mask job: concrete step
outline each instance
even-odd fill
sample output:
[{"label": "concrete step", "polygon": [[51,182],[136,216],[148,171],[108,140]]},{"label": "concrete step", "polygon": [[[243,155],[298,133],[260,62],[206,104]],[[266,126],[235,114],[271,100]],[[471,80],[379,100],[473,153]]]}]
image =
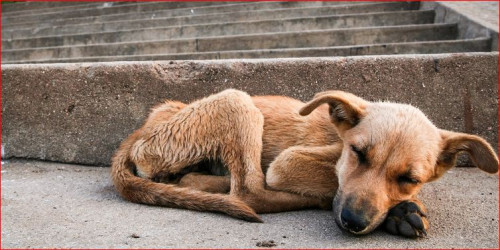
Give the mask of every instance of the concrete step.
[{"label": "concrete step", "polygon": [[126,4],[122,4],[114,5],[110,3],[104,5],[87,7],[88,8],[72,8],[60,11],[54,11],[43,13],[28,14],[2,17],[2,22],[8,25],[19,23],[28,23],[45,22],[50,23],[52,19],[59,20],[63,19],[93,16],[95,17],[99,16],[112,15],[118,14],[123,16],[135,13],[144,13],[164,10],[172,14],[187,14],[195,10],[203,12],[212,12],[218,8],[226,9],[226,5],[231,7],[228,9],[233,9],[238,6],[245,7],[245,5],[253,3],[229,2],[203,2],[165,2],[149,2]]},{"label": "concrete step", "polygon": [[[17,10],[13,11],[9,9],[6,10],[2,9],[2,16],[5,17],[24,16],[51,13],[61,13],[70,11],[74,11],[78,9],[101,8],[125,7],[135,6],[142,6],[148,4],[147,2],[136,2],[129,1],[125,2],[96,2],[92,3],[78,2],[57,2],[53,3],[51,7],[37,7],[32,4],[41,3],[43,2],[26,2],[24,7]],[[194,7],[216,5],[220,5],[230,3],[238,3],[236,2],[223,2],[219,1],[215,2],[204,1],[202,2],[161,2],[161,7],[166,6],[173,9],[175,8]],[[42,20],[45,21],[51,21],[49,20]]]},{"label": "concrete step", "polygon": [[280,19],[245,22],[224,23],[201,25],[194,25],[163,27],[144,29],[138,29],[114,32],[107,32],[33,38],[9,40],[2,40],[2,49],[14,49],[44,47],[76,45],[83,45],[109,43],[139,41],[202,37],[213,36],[222,36],[244,34],[299,31],[310,30],[362,27],[375,26],[387,26],[417,24],[426,24],[433,23],[434,19],[434,11],[411,11],[385,12],[361,14],[353,14],[304,18]]},{"label": "concrete step", "polygon": [[[63,11],[73,10],[79,8],[99,8],[109,7],[115,5],[126,4],[123,2],[95,2],[91,3],[85,2],[52,2],[52,4],[46,5],[36,5],[34,4],[49,3],[51,2],[23,2],[25,3],[14,4],[13,7],[17,6],[16,10],[4,9],[4,4],[2,7],[2,18],[10,17],[30,15],[47,13]],[[25,7],[20,8],[24,5]]]},{"label": "concrete step", "polygon": [[329,89],[338,89],[352,92],[369,100],[387,100],[412,104],[420,108],[439,128],[478,134],[484,137],[498,150],[498,52],[452,54],[340,57],[326,58],[237,60],[140,62],[16,65],[2,65],[2,145],[5,151],[4,158],[15,157],[95,165],[107,165],[120,142],[132,131],[140,126],[153,105],[167,98],[187,102],[229,88],[241,89],[253,95],[286,95],[305,101],[309,100],[315,93]]},{"label": "concrete step", "polygon": [[49,11],[53,9],[69,8],[88,5],[89,6],[98,5],[104,3],[94,3],[88,4],[90,3],[74,2],[67,2],[69,1],[63,2],[59,1],[49,2],[36,2],[28,1],[24,2],[8,3],[8,4],[2,1],[2,15],[7,14],[11,15],[9,14],[26,13],[32,11]]},{"label": "concrete step", "polygon": [[[176,7],[170,2],[149,2],[138,4],[126,4],[102,8],[96,8],[74,9],[65,11],[45,13],[29,15],[2,17],[2,22],[9,25],[32,23],[44,23],[52,24],[52,20],[64,21],[66,19],[74,19],[78,18],[79,23],[94,22],[100,20],[104,21],[136,19],[135,13],[139,17],[150,18],[156,16],[168,17],[186,15],[196,15],[229,12],[245,10],[256,10],[297,7],[314,7],[345,4],[346,2],[331,2],[231,2],[227,3],[209,2],[183,2],[175,3]],[[347,2],[348,6],[354,4]]]},{"label": "concrete step", "polygon": [[326,47],[301,48],[279,49],[242,50],[238,51],[222,51],[187,53],[165,54],[122,56],[83,57],[77,58],[58,58],[45,60],[17,61],[9,61],[9,64],[44,63],[66,63],[89,62],[133,61],[148,61],[171,60],[207,60],[230,59],[247,59],[270,58],[284,58],[317,57],[352,56],[375,55],[406,54],[428,54],[451,53],[478,52],[486,52],[490,51],[490,38],[478,38],[476,39],[453,40],[437,41],[397,43],[392,43],[361,45],[348,46]]},{"label": "concrete step", "polygon": [[[3,39],[13,39],[70,34],[85,33],[106,32],[157,27],[162,27],[178,25],[187,25],[217,23],[247,21],[253,21],[266,19],[297,18],[332,15],[377,12],[391,11],[414,10],[418,7],[416,3],[400,2],[393,2],[389,3],[360,3],[353,5],[325,6],[321,7],[293,8],[288,8],[261,10],[243,10],[239,9],[239,11],[199,15],[188,14],[190,15],[172,17],[170,12],[155,12],[153,16],[149,14],[106,16],[109,20],[112,17],[123,18],[117,21],[107,20],[100,20],[96,23],[84,23],[79,19],[69,19],[65,20],[61,23],[56,23],[45,26],[42,24],[35,25],[31,24],[22,28],[10,28],[6,27],[2,28],[2,35]],[[296,2],[285,2],[284,4],[291,4]],[[258,7],[256,3],[252,5]]]},{"label": "concrete step", "polygon": [[192,39],[178,39],[141,42],[122,43],[76,46],[48,47],[44,48],[7,50],[2,50],[2,62],[6,63],[10,61],[50,59],[55,58],[89,57],[96,56],[131,55],[140,55],[166,53],[179,53],[194,52],[263,49],[318,47],[322,47],[363,44],[405,42],[457,39],[457,24],[424,24],[422,25],[410,25],[379,27],[344,29],[321,30],[316,31],[270,33],[247,35],[211,37]]}]

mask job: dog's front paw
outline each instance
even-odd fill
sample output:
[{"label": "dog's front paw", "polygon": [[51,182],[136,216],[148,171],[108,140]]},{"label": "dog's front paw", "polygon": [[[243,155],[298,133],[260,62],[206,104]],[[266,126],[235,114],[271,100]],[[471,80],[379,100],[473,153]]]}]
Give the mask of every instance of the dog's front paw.
[{"label": "dog's front paw", "polygon": [[386,219],[384,222],[384,226],[385,230],[392,234],[411,238],[422,237],[426,236],[426,231],[428,228],[428,224],[425,213],[422,210],[416,203],[409,201],[404,201],[394,207],[389,211]]}]

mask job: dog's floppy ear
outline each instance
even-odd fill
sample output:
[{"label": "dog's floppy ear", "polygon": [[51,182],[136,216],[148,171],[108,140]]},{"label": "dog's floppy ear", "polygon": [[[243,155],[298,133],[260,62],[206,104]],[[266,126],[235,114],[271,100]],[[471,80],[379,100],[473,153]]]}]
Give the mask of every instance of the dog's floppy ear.
[{"label": "dog's floppy ear", "polygon": [[354,95],[353,94],[341,91],[327,91],[316,94],[313,99],[309,102],[299,111],[300,115],[304,116],[308,115],[319,106],[325,103],[329,103],[329,110],[332,121],[337,127],[343,126],[347,129],[356,126],[361,118],[365,115],[366,106],[370,103],[363,99]]},{"label": "dog's floppy ear", "polygon": [[442,146],[440,154],[437,161],[435,175],[432,179],[437,179],[451,167],[455,166],[458,153],[463,152],[468,153],[473,163],[480,169],[489,173],[497,173],[499,169],[499,162],[496,154],[488,142],[487,142],[482,138],[478,136],[467,134],[448,131],[444,130],[440,130],[440,133],[442,141]]}]

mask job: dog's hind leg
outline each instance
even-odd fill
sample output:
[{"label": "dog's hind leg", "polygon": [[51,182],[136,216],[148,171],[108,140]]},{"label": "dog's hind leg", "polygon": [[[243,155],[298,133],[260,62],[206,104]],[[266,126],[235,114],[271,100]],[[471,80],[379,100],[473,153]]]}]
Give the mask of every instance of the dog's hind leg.
[{"label": "dog's hind leg", "polygon": [[226,90],[220,93],[208,97],[188,105],[174,115],[167,121],[157,123],[142,140],[137,141],[134,149],[135,163],[140,166],[149,165],[151,170],[147,176],[154,179],[160,177],[159,179],[180,173],[187,167],[206,159],[220,159],[227,167],[231,176],[230,187],[230,196],[242,200],[261,213],[286,211],[318,206],[318,199],[285,192],[265,190],[265,180],[261,165],[262,140],[264,119],[262,113],[254,104],[249,95],[243,92],[234,90]]},{"label": "dog's hind leg", "polygon": [[182,187],[188,187],[202,191],[213,193],[229,193],[230,189],[230,180],[229,176],[220,176],[210,175],[199,173],[193,172],[187,174],[180,179],[178,185]]},{"label": "dog's hind leg", "polygon": [[314,197],[308,197],[287,192],[275,191],[266,189],[265,180],[261,165],[262,140],[264,120],[260,111],[255,106],[247,94],[245,94],[231,100],[231,107],[223,107],[220,112],[231,112],[226,114],[232,125],[223,135],[226,139],[225,143],[221,144],[219,155],[230,171],[231,179],[231,185],[230,194],[240,198],[252,207],[258,213],[268,213],[295,210],[312,207],[318,207],[323,206],[321,199]]},{"label": "dog's hind leg", "polygon": [[[228,115],[237,110],[232,107],[233,100],[237,100],[239,96],[231,91],[226,91],[200,100],[181,108],[171,116],[155,118],[167,111],[154,109],[144,126],[123,143],[113,159],[112,171],[114,184],[123,197],[133,202],[172,207],[181,207],[196,210],[222,212],[235,217],[255,222],[262,221],[249,206],[235,196],[200,191],[189,187],[181,187],[174,182],[168,184],[169,177],[177,177],[187,174],[186,170],[206,159],[217,159],[220,154],[221,145],[230,144],[235,140],[233,124],[239,120],[238,115]],[[167,183],[160,183],[166,179]]]}]

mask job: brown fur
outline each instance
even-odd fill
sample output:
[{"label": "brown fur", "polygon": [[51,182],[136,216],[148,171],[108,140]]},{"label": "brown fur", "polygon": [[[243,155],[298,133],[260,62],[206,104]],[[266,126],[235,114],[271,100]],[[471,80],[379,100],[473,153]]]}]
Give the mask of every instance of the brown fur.
[{"label": "brown fur", "polygon": [[[255,213],[278,212],[313,207],[330,208],[333,200],[335,216],[338,225],[349,230],[340,215],[345,210],[353,211],[368,224],[363,230],[354,232],[362,234],[371,231],[384,220],[387,212],[396,205],[404,201],[414,201],[425,212],[423,205],[415,198],[423,183],[435,180],[454,165],[457,153],[467,152],[480,169],[492,173],[498,172],[498,159],[487,142],[476,136],[439,130],[417,109],[408,105],[388,103],[372,103],[349,93],[333,91],[319,93],[307,104],[287,97],[273,96],[250,97],[241,91],[227,90],[187,105],[177,102],[168,101],[154,108],[143,126],[125,140],[113,158],[112,175],[116,187],[123,197],[134,202],[225,213],[232,216],[250,221],[262,221]],[[366,162],[362,162],[355,150],[362,151]],[[428,226],[426,219],[421,217],[426,230]],[[408,183],[409,178],[417,183]]]}]

